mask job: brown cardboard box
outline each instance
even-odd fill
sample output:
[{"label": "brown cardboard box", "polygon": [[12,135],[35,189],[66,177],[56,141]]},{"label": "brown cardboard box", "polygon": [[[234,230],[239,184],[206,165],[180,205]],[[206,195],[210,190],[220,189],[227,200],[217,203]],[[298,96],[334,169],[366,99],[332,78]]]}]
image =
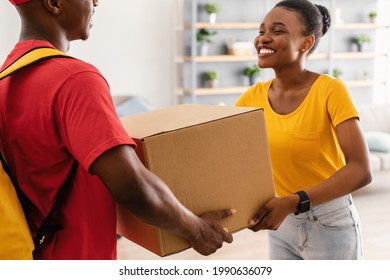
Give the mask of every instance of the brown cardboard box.
[{"label": "brown cardboard box", "polygon": [[[233,233],[246,228],[250,219],[265,201],[274,196],[274,191],[264,117],[262,109],[217,106],[207,105],[179,105],[168,108],[122,118],[122,123],[129,134],[138,144],[137,153],[140,158],[147,168],[160,177],[171,189],[177,198],[188,208],[199,215],[210,211],[233,208],[237,209],[237,213],[233,216],[223,220],[222,225]],[[118,233],[160,256],[170,255],[184,250],[190,247],[187,241],[173,234],[142,223],[119,205],[117,211],[118,216],[117,227]]]}]

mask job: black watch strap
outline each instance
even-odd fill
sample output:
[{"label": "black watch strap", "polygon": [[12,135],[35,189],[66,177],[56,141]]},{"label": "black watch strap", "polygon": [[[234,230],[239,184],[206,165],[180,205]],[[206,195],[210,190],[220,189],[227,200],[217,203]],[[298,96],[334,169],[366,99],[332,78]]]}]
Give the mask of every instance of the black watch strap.
[{"label": "black watch strap", "polygon": [[306,192],[302,191],[299,191],[294,194],[296,194],[300,197],[300,201],[298,205],[297,210],[294,214],[298,214],[306,212],[310,210],[311,208],[311,202]]}]

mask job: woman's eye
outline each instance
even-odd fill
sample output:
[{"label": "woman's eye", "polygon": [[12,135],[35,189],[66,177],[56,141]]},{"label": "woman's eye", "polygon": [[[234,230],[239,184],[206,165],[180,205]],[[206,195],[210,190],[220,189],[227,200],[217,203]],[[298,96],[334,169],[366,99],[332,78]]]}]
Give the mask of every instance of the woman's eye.
[{"label": "woman's eye", "polygon": [[259,35],[264,35],[265,32],[262,30],[260,30],[259,33]]}]

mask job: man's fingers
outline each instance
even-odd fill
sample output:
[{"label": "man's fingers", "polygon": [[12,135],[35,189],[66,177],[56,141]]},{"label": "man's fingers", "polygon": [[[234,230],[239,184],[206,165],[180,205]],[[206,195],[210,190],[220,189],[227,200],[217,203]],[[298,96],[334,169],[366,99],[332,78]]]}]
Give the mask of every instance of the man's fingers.
[{"label": "man's fingers", "polygon": [[216,211],[217,216],[220,220],[231,216],[235,214],[237,212],[236,209],[224,209],[226,210]]},{"label": "man's fingers", "polygon": [[217,211],[209,212],[202,215],[200,216],[203,218],[217,220],[221,220],[225,218],[229,217],[235,214],[236,213],[236,209],[224,209],[226,210],[221,210]]},{"label": "man's fingers", "polygon": [[233,241],[233,235],[229,233],[226,233],[225,240],[225,242],[230,243],[234,242]]}]

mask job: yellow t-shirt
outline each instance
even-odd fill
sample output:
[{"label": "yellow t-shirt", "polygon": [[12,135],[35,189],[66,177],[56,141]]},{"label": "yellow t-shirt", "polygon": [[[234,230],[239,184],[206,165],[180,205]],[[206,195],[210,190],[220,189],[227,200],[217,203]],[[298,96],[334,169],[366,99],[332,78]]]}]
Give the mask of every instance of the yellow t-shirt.
[{"label": "yellow t-shirt", "polygon": [[348,119],[358,117],[358,113],[347,88],[341,80],[333,78],[327,75],[320,75],[314,83],[305,99],[296,110],[286,115],[281,115],[275,112],[269,104],[268,92],[273,80],[258,83],[250,88],[244,94],[240,96],[235,105],[247,107],[259,107],[264,109],[274,179],[276,195],[281,196],[287,196],[300,190],[304,190],[316,185],[325,180],[346,164],[336,136],[335,127],[342,122]]}]

